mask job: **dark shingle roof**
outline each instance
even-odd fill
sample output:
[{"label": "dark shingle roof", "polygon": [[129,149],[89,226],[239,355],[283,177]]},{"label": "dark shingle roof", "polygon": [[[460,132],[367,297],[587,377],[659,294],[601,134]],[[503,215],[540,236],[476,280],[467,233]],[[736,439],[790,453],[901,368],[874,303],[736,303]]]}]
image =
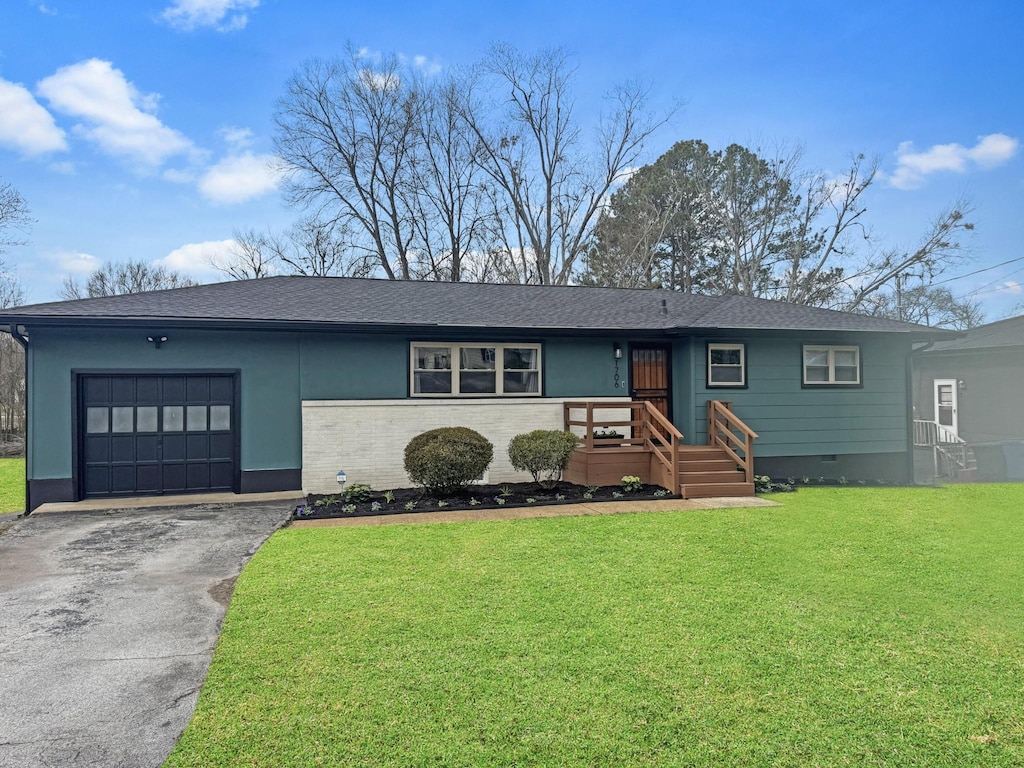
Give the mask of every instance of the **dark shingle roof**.
[{"label": "dark shingle roof", "polygon": [[1001,347],[1024,346],[1024,315],[1014,317],[980,326],[965,332],[962,338],[937,342],[924,353],[937,352],[953,352]]},{"label": "dark shingle roof", "polygon": [[676,329],[761,329],[892,332],[926,336],[943,335],[940,331],[897,321],[740,296],[695,296],[660,290],[523,285],[397,281],[366,279],[283,276],[256,280],[236,281],[145,293],[33,305],[0,311],[0,322],[56,321],[189,321],[216,324],[296,323],[301,324],[379,326],[430,326],[525,329],[670,331]]}]

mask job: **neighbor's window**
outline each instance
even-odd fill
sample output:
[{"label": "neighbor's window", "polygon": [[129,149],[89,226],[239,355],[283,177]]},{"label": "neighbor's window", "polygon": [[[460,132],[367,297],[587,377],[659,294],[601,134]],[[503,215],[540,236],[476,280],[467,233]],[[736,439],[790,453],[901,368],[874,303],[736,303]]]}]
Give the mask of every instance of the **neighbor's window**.
[{"label": "neighbor's window", "polygon": [[503,396],[540,395],[540,345],[522,344],[488,344],[474,343],[452,344],[422,343],[411,345],[411,392],[413,396]]},{"label": "neighbor's window", "polygon": [[745,345],[736,343],[708,343],[707,348],[707,387],[746,387],[745,372]]},{"label": "neighbor's window", "polygon": [[803,384],[808,385],[857,385],[861,384],[860,373],[860,348],[856,346],[803,346]]}]

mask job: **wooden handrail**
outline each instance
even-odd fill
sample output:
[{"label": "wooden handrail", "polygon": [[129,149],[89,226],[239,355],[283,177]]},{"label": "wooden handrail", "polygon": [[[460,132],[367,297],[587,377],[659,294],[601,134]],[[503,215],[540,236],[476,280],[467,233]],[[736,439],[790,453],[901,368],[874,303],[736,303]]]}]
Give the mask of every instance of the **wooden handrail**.
[{"label": "wooden handrail", "polygon": [[[722,448],[743,469],[747,483],[752,483],[754,475],[753,456],[753,441],[759,436],[732,412],[730,403],[710,399],[707,404],[708,444]],[[735,435],[734,430],[739,430],[740,436]],[[737,451],[742,451],[742,457]]]},{"label": "wooden handrail", "polygon": [[[592,449],[597,445],[625,445],[644,446],[670,473],[672,494],[679,493],[678,480],[679,447],[683,438],[682,434],[650,401],[613,402],[567,401],[563,403],[564,429],[569,431],[572,426],[584,427],[586,433],[580,438],[585,448]],[[595,427],[630,426],[634,435],[627,438],[594,438]],[[594,409],[605,411],[630,408],[630,421],[603,420],[594,422]],[[572,418],[572,410],[582,410],[586,412],[585,420]]]}]

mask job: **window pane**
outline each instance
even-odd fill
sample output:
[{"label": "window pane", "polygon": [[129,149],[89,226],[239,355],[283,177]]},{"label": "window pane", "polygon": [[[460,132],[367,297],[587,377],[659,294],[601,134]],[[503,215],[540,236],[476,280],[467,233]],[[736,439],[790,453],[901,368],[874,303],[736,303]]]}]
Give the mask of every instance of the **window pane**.
[{"label": "window pane", "polygon": [[105,407],[87,407],[87,433],[104,433],[108,432],[108,409]]},{"label": "window pane", "polygon": [[856,366],[850,367],[837,365],[835,369],[835,382],[853,383],[857,383],[858,379],[858,369]]},{"label": "window pane", "polygon": [[537,370],[539,350],[535,348],[513,348],[509,347],[504,349],[504,368],[511,370]]},{"label": "window pane", "polygon": [[857,355],[857,351],[853,350],[836,350],[834,354],[834,360],[837,367],[841,366],[846,367],[856,367],[858,364]]},{"label": "window pane", "polygon": [[187,431],[205,431],[207,428],[207,407],[204,405],[189,405],[187,408]]},{"label": "window pane", "polygon": [[178,432],[183,430],[183,407],[179,405],[177,406],[163,406],[163,431],[168,432]]},{"label": "window pane", "polygon": [[807,366],[805,370],[806,381],[815,383],[828,382],[828,370],[827,366]]},{"label": "window pane", "polygon": [[711,370],[711,379],[712,383],[742,383],[742,366],[713,366]]},{"label": "window pane", "polygon": [[117,433],[133,432],[133,422],[134,408],[130,406],[118,406],[112,408],[112,426],[111,431]]},{"label": "window pane", "polygon": [[729,365],[741,365],[741,348],[729,348],[725,349],[713,348],[710,351],[711,365],[718,365],[722,364]]},{"label": "window pane", "polygon": [[504,373],[503,381],[504,391],[506,394],[513,393],[539,393],[539,373],[535,371],[508,371]]},{"label": "window pane", "polygon": [[462,370],[493,370],[495,367],[495,348],[481,347],[462,347],[460,350],[460,362]]},{"label": "window pane", "polygon": [[420,394],[447,393],[451,393],[451,372],[414,372],[414,393]]},{"label": "window pane", "polygon": [[492,371],[463,371],[460,375],[460,392],[464,394],[487,394],[496,392],[496,374]]},{"label": "window pane", "polygon": [[157,432],[157,406],[139,406],[136,411],[136,432]]},{"label": "window pane", "polygon": [[223,431],[230,430],[231,426],[231,406],[227,405],[214,405],[210,407],[210,431]]},{"label": "window pane", "polygon": [[828,350],[808,349],[804,349],[804,358],[805,366],[823,366],[827,368],[828,364]]},{"label": "window pane", "polygon": [[451,366],[451,349],[448,347],[415,347],[415,368],[419,370],[448,370]]}]

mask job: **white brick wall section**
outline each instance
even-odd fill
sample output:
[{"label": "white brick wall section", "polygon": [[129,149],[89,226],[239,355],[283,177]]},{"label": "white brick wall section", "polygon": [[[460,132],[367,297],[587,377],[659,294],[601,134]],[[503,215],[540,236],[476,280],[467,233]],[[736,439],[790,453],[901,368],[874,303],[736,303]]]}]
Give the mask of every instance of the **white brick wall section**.
[{"label": "white brick wall section", "polygon": [[[347,473],[347,484],[366,483],[377,489],[409,487],[411,483],[403,467],[405,447],[414,436],[438,427],[465,426],[480,432],[494,445],[494,458],[485,479],[493,483],[528,481],[530,476],[513,470],[508,460],[507,447],[512,436],[537,429],[563,429],[563,403],[579,398],[509,398],[505,399],[471,399],[308,401],[302,402],[302,483],[304,493],[333,493],[340,490],[335,477],[340,469]],[[628,419],[626,410],[595,412],[596,422]],[[587,398],[596,402],[629,402],[629,398]],[[585,414],[580,410],[572,415],[582,420]]]}]

